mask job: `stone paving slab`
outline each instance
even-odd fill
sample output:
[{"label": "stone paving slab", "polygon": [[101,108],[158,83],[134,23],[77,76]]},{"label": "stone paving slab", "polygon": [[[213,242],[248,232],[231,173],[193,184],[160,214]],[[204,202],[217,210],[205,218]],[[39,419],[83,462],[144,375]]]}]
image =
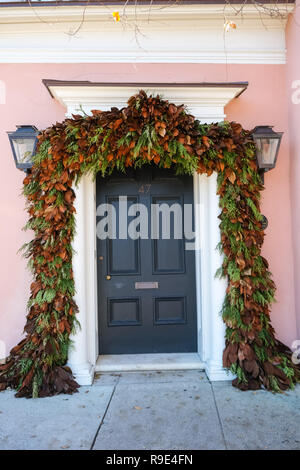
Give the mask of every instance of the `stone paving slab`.
[{"label": "stone paving slab", "polygon": [[180,380],[166,383],[148,381],[148,383],[123,383],[119,382],[116,388],[106,415],[96,440],[94,449],[119,450],[129,449],[134,450],[141,450],[146,449],[150,450],[169,449],[179,450],[200,449],[224,449],[225,445],[210,383],[198,379],[195,384],[195,380],[186,382]]},{"label": "stone paving slab", "polygon": [[283,394],[273,394],[269,392],[261,390],[254,392],[248,391],[243,393],[232,387],[230,383],[226,382],[213,382],[212,384],[225,438],[227,449],[256,450],[300,450],[300,386],[297,386],[295,390],[287,392]]},{"label": "stone paving slab", "polygon": [[124,372],[102,373],[97,373],[94,383],[97,386],[105,384],[117,384],[152,383],[182,382],[189,382],[197,384],[199,381],[204,382],[209,382],[205,372],[196,370],[187,370],[185,371],[156,371],[134,372]]},{"label": "stone paving slab", "polygon": [[90,449],[110,399],[113,390],[113,386],[102,386],[101,388],[95,387],[81,387],[78,393],[71,396],[67,395],[61,395],[53,397],[38,399],[15,398],[12,391],[0,392],[0,450],[33,450],[77,449],[81,450]]}]

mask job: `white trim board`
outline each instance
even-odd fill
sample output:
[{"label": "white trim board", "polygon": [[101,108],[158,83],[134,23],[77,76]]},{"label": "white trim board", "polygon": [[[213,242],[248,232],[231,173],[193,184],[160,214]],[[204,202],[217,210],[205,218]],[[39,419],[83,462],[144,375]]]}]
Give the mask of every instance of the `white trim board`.
[{"label": "white trim board", "polygon": [[[197,312],[198,355],[210,380],[226,380],[233,377],[222,368],[222,355],[225,343],[225,326],[220,314],[227,286],[226,281],[215,278],[215,273],[222,263],[222,257],[216,249],[220,236],[218,216],[220,212],[217,190],[217,173],[210,176],[194,174],[195,227],[196,235],[196,246],[200,247],[195,253]],[[78,317],[81,327],[73,337],[73,346],[69,352],[69,363],[78,382],[82,385],[87,385],[92,383],[98,358],[98,324],[96,252],[96,208],[95,195],[96,185],[90,176],[83,176],[78,186],[74,188],[76,192],[75,206],[76,210],[76,232],[73,243],[74,252],[73,265],[76,294],[75,299],[79,309]],[[195,116],[203,122],[222,121],[224,117],[224,107],[239,91],[230,88],[231,92],[225,100],[223,86],[203,89],[197,95],[197,90],[191,94],[188,86],[180,88],[180,95],[175,96],[174,87],[164,86],[164,98],[181,103],[190,100],[190,106],[195,112]],[[105,87],[105,92],[100,99],[98,87],[86,87],[85,93],[81,88],[64,86],[60,91],[59,99],[67,108],[66,116],[70,116],[79,103],[86,112],[99,107],[106,110],[111,102],[120,108],[132,94],[132,87]],[[159,93],[159,88],[153,87],[153,92]],[[200,106],[205,100],[205,107]],[[214,115],[214,120],[207,117]],[[120,101],[116,102],[116,95]],[[71,92],[72,100],[69,102]],[[203,101],[199,101],[199,95]]]},{"label": "white trim board", "polygon": [[[283,64],[286,60],[285,30],[286,18],[271,17],[263,13],[257,5],[244,5],[242,14],[237,15],[238,6],[210,5],[175,5],[153,8],[150,15],[148,6],[140,6],[135,17],[135,7],[126,6],[126,14],[118,24],[113,21],[112,12],[118,6],[87,6],[85,10],[85,6],[44,6],[39,8],[9,7],[1,8],[0,53],[0,62],[5,63],[194,63],[277,64]],[[224,18],[236,21],[237,29],[224,34]],[[294,4],[279,3],[273,7],[279,9],[286,15],[293,10]],[[76,34],[74,34],[82,20],[84,10],[84,22]]]}]

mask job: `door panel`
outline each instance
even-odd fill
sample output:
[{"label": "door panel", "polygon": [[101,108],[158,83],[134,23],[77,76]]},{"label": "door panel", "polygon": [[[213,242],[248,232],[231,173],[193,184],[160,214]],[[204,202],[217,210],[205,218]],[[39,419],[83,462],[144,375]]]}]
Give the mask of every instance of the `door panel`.
[{"label": "door panel", "polygon": [[186,324],[186,297],[170,297],[168,298],[155,298],[154,324]]},{"label": "door panel", "polygon": [[[190,352],[197,350],[197,337],[195,283],[195,252],[185,250],[185,240],[182,235],[183,231],[183,220],[173,213],[174,205],[193,204],[193,190],[192,177],[174,175],[173,171],[160,169],[150,166],[141,170],[129,170],[126,175],[116,173],[107,178],[97,177],[97,206],[102,203],[112,203],[116,210],[116,239],[97,240],[98,272],[99,354]],[[127,196],[127,209],[133,204],[140,203],[146,206],[148,213],[148,223],[149,235],[147,239],[140,238],[136,240],[124,239],[124,234],[120,232],[118,208],[122,207],[124,217],[124,205],[120,206],[119,196]],[[168,221],[160,215],[151,218],[151,204],[164,205],[169,211]],[[170,239],[164,239],[163,224],[158,221],[170,224]],[[128,224],[136,217],[128,217]],[[155,239],[150,238],[151,231],[155,235]],[[98,223],[102,217],[97,217]]]},{"label": "door panel", "polygon": [[113,326],[118,326],[141,325],[140,298],[132,298],[126,299],[108,299],[108,327]]},{"label": "door panel", "polygon": [[[107,242],[107,253],[108,273],[114,275],[136,274],[140,273],[140,253],[139,240],[133,240],[128,237],[127,239],[121,239],[118,235],[118,239],[109,239]],[[119,210],[119,197],[107,197],[106,202],[115,208],[117,215]],[[137,197],[127,197],[128,208],[131,204],[135,204],[139,201]],[[119,234],[119,219],[117,216],[116,221],[116,232]]]},{"label": "door panel", "polygon": [[184,262],[184,248],[182,240],[153,240],[153,274],[169,274],[184,273],[185,269]]},{"label": "door panel", "polygon": [[[182,236],[183,229],[181,217],[175,217],[173,212],[170,209],[176,205],[183,209],[183,202],[182,197],[177,197],[155,196],[151,198],[152,204],[163,207],[167,206],[169,208],[169,213],[166,209],[166,217],[164,218],[161,213],[157,214],[153,222],[154,227],[152,231],[158,238],[154,239],[152,244],[153,256],[153,273],[158,274],[185,273],[185,259],[184,240]],[[166,239],[164,235],[164,229],[168,232],[170,232],[170,238]]]}]

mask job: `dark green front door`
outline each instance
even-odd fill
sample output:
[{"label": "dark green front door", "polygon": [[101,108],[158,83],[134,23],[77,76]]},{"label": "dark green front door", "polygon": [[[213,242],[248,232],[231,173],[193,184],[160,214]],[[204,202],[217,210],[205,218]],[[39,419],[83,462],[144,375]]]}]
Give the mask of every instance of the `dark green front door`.
[{"label": "dark green front door", "polygon": [[[183,235],[179,240],[175,225],[175,218],[170,211],[170,239],[163,239],[163,221],[155,226],[156,239],[151,238],[151,204],[164,204],[170,207],[174,204],[178,204],[183,208],[184,204],[193,205],[193,178],[188,176],[176,176],[173,171],[160,169],[150,166],[144,169],[129,172],[125,175],[117,172],[106,178],[97,177],[97,208],[102,204],[111,204],[117,213],[115,238],[103,240],[97,239],[99,336],[99,354],[161,353],[192,352],[197,350],[196,298],[195,289],[195,253],[185,249],[186,240]],[[142,204],[148,210],[148,239],[130,239],[119,223],[119,208],[125,216],[124,198],[130,213],[130,207],[134,204]],[[140,213],[129,215],[127,219],[128,227]],[[97,224],[108,214],[97,217]],[[118,196],[124,196],[121,203]]]}]

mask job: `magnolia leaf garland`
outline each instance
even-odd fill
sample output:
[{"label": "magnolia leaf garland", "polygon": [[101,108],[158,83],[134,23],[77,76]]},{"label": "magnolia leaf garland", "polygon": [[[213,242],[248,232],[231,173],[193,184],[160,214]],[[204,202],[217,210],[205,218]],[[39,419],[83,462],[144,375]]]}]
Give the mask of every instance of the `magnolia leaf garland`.
[{"label": "magnolia leaf garland", "polygon": [[181,106],[175,106],[157,96],[147,96],[143,90],[128,100],[128,106],[122,109],[112,108],[109,112],[93,111],[91,116],[76,115],[43,131],[39,137],[38,152],[35,156],[32,171],[24,180],[24,194],[28,202],[29,219],[26,228],[34,231],[34,239],[23,248],[33,274],[24,339],[12,350],[4,365],[0,366],[0,390],[9,387],[16,389],[18,397],[37,397],[76,392],[78,385],[66,365],[71,332],[75,333],[77,307],[73,299],[75,291],[72,267],[72,242],[75,230],[74,205],[75,194],[72,187],[83,174],[101,172],[104,177],[115,169],[125,172],[127,167],[139,168],[149,163],[164,168],[174,167],[177,173],[191,175],[196,171],[210,176],[215,170],[218,174],[218,192],[221,209],[220,220],[221,240],[219,248],[223,254],[223,264],[216,275],[227,277],[228,283],[222,313],[226,327],[226,345],[223,356],[223,364],[236,375],[233,385],[243,390],[264,388],[278,392],[290,388],[300,379],[299,369],[291,362],[291,352],[276,339],[270,321],[270,306],[274,298],[275,287],[266,260],[260,255],[264,236],[259,206],[260,192],[263,188],[257,169],[254,144],[250,133],[242,129],[241,125],[227,122],[209,125],[201,124]]}]

